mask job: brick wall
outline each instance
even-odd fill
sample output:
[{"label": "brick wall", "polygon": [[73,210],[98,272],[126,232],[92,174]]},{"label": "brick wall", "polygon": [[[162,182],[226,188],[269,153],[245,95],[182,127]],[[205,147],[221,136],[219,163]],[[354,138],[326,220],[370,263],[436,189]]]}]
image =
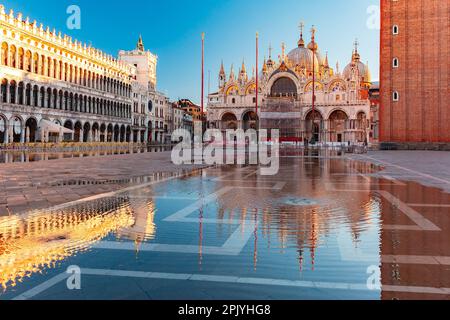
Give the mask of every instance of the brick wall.
[{"label": "brick wall", "polygon": [[[381,0],[381,48],[380,83],[381,105],[380,113],[381,129],[380,135],[381,141],[402,143],[415,142],[450,142],[450,91],[449,87],[450,61],[450,27],[449,20],[450,0]],[[394,102],[392,97],[394,90],[399,92],[399,101]],[[399,25],[399,35],[393,35],[393,25]],[[393,58],[398,58],[399,68],[393,68]]]}]

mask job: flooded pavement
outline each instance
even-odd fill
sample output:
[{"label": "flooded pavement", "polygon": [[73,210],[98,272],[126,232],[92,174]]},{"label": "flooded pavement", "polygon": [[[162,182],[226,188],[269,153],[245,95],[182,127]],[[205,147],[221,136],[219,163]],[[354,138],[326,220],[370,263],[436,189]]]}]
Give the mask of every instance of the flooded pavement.
[{"label": "flooded pavement", "polygon": [[87,151],[63,151],[58,152],[50,150],[41,152],[33,151],[16,151],[12,150],[4,151],[0,150],[0,164],[15,163],[23,163],[45,161],[64,159],[79,158],[98,157],[116,155],[121,155],[136,154],[154,152],[163,152],[170,151],[172,147],[170,146],[149,146],[147,147],[135,147],[116,149],[110,149]]},{"label": "flooded pavement", "polygon": [[[124,189],[45,209],[30,211],[25,214],[0,217],[0,285],[3,289],[0,299],[313,299],[450,299],[450,195],[415,183],[371,176],[380,168],[370,164],[331,157],[312,156],[308,157],[289,156],[282,158],[280,172],[275,176],[257,176],[257,167],[223,167],[206,169],[179,177],[169,176],[159,180],[133,184]],[[77,279],[77,269],[81,269],[79,290],[70,285]]]}]

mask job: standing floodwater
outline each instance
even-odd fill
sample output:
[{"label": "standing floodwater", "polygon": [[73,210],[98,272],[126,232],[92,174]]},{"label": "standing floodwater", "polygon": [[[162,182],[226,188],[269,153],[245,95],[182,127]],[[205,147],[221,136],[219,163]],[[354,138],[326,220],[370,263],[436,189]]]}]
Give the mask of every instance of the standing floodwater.
[{"label": "standing floodwater", "polygon": [[[427,296],[442,298],[441,287],[450,287],[445,264],[436,263],[416,268],[417,256],[450,256],[450,248],[443,245],[448,234],[450,198],[440,191],[415,184],[371,177],[379,169],[372,165],[333,157],[325,158],[313,155],[304,157],[287,156],[282,159],[279,173],[275,176],[257,176],[257,166],[210,168],[178,178],[174,177],[131,185],[125,189],[68,204],[0,217],[0,284],[4,289],[2,299],[333,299],[378,299],[411,298]],[[81,290],[69,290],[66,281],[69,266],[80,267]],[[410,240],[421,238],[420,244]]]}]

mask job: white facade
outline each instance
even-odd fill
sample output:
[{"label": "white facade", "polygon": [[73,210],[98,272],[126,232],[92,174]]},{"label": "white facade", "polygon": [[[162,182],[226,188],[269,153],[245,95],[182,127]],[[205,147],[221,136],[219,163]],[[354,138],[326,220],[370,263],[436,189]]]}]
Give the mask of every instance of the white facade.
[{"label": "white facade", "polygon": [[[298,141],[313,140],[325,143],[368,142],[370,126],[366,119],[370,119],[370,104],[368,94],[370,86],[370,73],[366,64],[362,63],[356,45],[350,62],[342,73],[329,66],[328,55],[322,56],[315,40],[315,30],[313,30],[311,43],[305,47],[302,33],[297,47],[286,55],[284,46],[277,62],[273,61],[269,52],[269,60],[265,60],[259,77],[258,114],[256,114],[256,80],[254,74],[249,78],[244,62],[236,75],[232,67],[228,78],[222,65],[219,77],[219,91],[208,96],[208,121],[210,126],[224,130],[242,128],[280,129],[281,139],[288,141]],[[313,112],[313,82],[315,99]]]}]

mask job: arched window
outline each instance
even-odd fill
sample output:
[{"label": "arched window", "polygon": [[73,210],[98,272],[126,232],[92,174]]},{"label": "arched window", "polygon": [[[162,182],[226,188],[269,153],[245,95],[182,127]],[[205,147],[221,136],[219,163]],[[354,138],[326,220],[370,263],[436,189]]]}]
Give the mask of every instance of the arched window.
[{"label": "arched window", "polygon": [[1,52],[1,64],[6,66],[8,65],[8,61],[9,49],[8,44],[5,42],[2,43]]},{"label": "arched window", "polygon": [[398,25],[394,25],[392,30],[393,34],[394,35],[398,35],[399,33],[399,29]]},{"label": "arched window", "polygon": [[393,58],[393,68],[398,68],[399,66],[399,59],[397,58]]},{"label": "arched window", "polygon": [[13,104],[17,103],[16,96],[16,87],[17,85],[15,81],[11,81],[10,84],[10,103]]},{"label": "arched window", "polygon": [[286,77],[282,77],[282,78],[277,79],[272,86],[271,91],[271,95],[276,97],[277,96],[293,96],[297,95],[297,89],[296,85],[292,79]]},{"label": "arched window", "polygon": [[399,93],[396,91],[394,91],[393,94],[393,101],[395,102],[399,101]]}]

